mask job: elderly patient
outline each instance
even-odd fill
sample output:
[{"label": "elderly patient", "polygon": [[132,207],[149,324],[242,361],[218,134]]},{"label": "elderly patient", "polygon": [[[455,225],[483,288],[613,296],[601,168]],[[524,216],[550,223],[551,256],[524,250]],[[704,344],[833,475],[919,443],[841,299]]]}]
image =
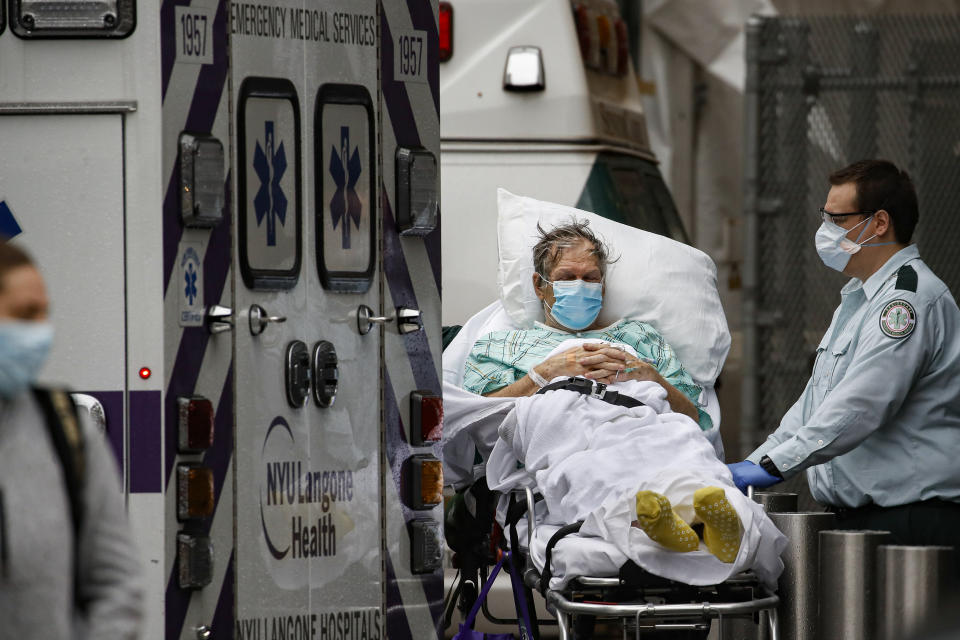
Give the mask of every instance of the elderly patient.
[{"label": "elderly patient", "polygon": [[[479,395],[520,397],[534,394],[549,381],[558,376],[581,376],[609,384],[629,380],[644,380],[659,383],[667,392],[667,398],[673,410],[691,418],[705,431],[712,427],[710,416],[695,405],[702,390],[691,378],[661,334],[648,324],[632,320],[621,320],[607,327],[600,326],[597,319],[603,304],[604,278],[609,262],[609,251],[603,242],[590,230],[586,221],[575,221],[546,231],[538,226],[541,237],[533,252],[535,272],[533,278],[534,289],[544,308],[544,321],[529,329],[491,332],[475,343],[465,365],[463,388]],[[587,343],[551,357],[547,357],[560,343],[571,338],[596,338],[604,343]],[[634,357],[621,347],[630,345],[640,357]]]},{"label": "elderly patient", "polygon": [[[531,396],[556,377],[578,376],[609,384],[633,380],[657,383],[666,391],[668,408],[693,420],[703,431],[712,428],[710,417],[695,404],[703,390],[695,384],[663,337],[650,325],[634,320],[621,320],[605,328],[596,322],[603,303],[604,278],[609,260],[607,248],[583,221],[575,221],[547,231],[537,227],[542,237],[534,248],[534,289],[544,308],[544,321],[527,330],[494,331],[475,342],[465,366],[464,388],[473,393],[496,396]],[[704,523],[703,541],[710,552],[723,562],[732,563],[740,550],[741,522],[720,486],[702,486],[693,493],[694,516],[689,523],[676,514],[666,496],[642,488],[636,495],[636,521],[632,524],[645,532],[649,538],[674,551],[694,551],[701,541],[690,525]],[[558,348],[563,341],[578,339],[598,339],[603,342],[580,342],[568,349]],[[637,471],[642,477],[644,465],[637,465]]]}]

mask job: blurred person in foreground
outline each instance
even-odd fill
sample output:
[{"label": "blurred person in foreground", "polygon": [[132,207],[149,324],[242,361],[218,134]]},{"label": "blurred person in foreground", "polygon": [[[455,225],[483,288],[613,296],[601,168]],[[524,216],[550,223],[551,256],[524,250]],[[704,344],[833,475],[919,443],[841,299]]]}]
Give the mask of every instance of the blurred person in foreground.
[{"label": "blurred person in foreground", "polygon": [[[853,278],[841,289],[841,302],[818,348],[813,373],[803,393],[768,439],[742,462],[729,465],[738,486],[767,487],[806,470],[812,496],[837,515],[838,528],[889,530],[895,544],[955,546],[960,536],[960,383],[960,311],[948,288],[921,259],[917,247],[910,242],[919,217],[917,195],[909,175],[886,160],[863,160],[832,173],[826,203],[818,212],[823,221],[814,239],[817,251],[825,265]],[[960,553],[956,553],[955,573],[960,576]]]},{"label": "blurred person in foreground", "polygon": [[52,344],[53,328],[48,319],[49,304],[42,276],[25,252],[0,237],[0,639],[40,638],[55,640],[76,638],[129,639],[138,637],[143,615],[141,571],[130,535],[116,464],[101,432],[80,418],[68,394],[63,391],[36,387],[36,379]]}]

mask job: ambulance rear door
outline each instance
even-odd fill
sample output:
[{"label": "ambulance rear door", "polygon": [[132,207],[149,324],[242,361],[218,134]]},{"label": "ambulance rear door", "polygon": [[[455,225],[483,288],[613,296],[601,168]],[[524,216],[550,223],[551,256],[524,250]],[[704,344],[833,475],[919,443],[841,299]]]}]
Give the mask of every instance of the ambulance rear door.
[{"label": "ambulance rear door", "polygon": [[377,3],[373,0],[291,4],[276,2],[233,5],[231,47],[236,183],[235,329],[236,351],[236,625],[238,637],[382,637],[382,591],[380,426],[382,307],[379,286],[377,156]]}]

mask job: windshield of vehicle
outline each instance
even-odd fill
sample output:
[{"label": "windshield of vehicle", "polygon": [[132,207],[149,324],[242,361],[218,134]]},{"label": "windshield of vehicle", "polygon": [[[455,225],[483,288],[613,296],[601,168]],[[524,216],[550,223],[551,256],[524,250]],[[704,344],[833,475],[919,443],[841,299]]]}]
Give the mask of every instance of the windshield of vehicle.
[{"label": "windshield of vehicle", "polygon": [[678,215],[677,210],[655,163],[635,156],[604,152],[598,155],[579,200],[577,207],[625,224],[663,235],[689,245],[689,238]]}]

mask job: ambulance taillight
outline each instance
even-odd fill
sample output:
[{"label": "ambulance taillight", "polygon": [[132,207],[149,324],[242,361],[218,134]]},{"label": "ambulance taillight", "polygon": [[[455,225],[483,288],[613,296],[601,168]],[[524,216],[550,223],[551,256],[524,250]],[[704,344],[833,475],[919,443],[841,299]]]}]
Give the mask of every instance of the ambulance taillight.
[{"label": "ambulance taillight", "polygon": [[199,589],[211,583],[213,575],[213,546],[209,536],[186,533],[178,533],[177,538],[178,581],[180,589]]},{"label": "ambulance taillight", "polygon": [[588,7],[586,3],[573,4],[573,14],[582,57],[587,68],[608,75],[623,76],[627,74],[629,69],[629,37],[626,23],[619,15],[615,4],[609,3],[605,6],[601,2],[599,10],[595,4]]},{"label": "ambulance taillight", "polygon": [[453,12],[452,5],[448,2],[439,2],[439,9],[438,19],[439,29],[439,53],[438,58],[440,62],[447,62],[452,56],[453,42]]},{"label": "ambulance taillight", "polygon": [[177,473],[177,514],[180,521],[196,520],[210,517],[213,513],[215,505],[214,494],[214,483],[212,469],[199,464],[191,463],[178,464]]},{"label": "ambulance taillight", "polygon": [[411,535],[411,573],[416,574],[423,574],[430,573],[441,568],[444,550],[442,527],[438,521],[423,519],[415,519],[410,523]]},{"label": "ambulance taillight", "polygon": [[431,444],[441,440],[443,425],[443,411],[442,398],[437,394],[428,390],[416,390],[411,393],[410,400],[411,421],[410,444],[414,446],[419,446]]},{"label": "ambulance taillight", "polygon": [[213,445],[214,435],[214,409],[211,401],[203,396],[178,397],[178,448],[181,453],[193,453],[202,452]]},{"label": "ambulance taillight", "polygon": [[432,455],[417,455],[410,458],[412,505],[413,510],[421,510],[430,509],[442,503],[443,474],[441,461]]}]

